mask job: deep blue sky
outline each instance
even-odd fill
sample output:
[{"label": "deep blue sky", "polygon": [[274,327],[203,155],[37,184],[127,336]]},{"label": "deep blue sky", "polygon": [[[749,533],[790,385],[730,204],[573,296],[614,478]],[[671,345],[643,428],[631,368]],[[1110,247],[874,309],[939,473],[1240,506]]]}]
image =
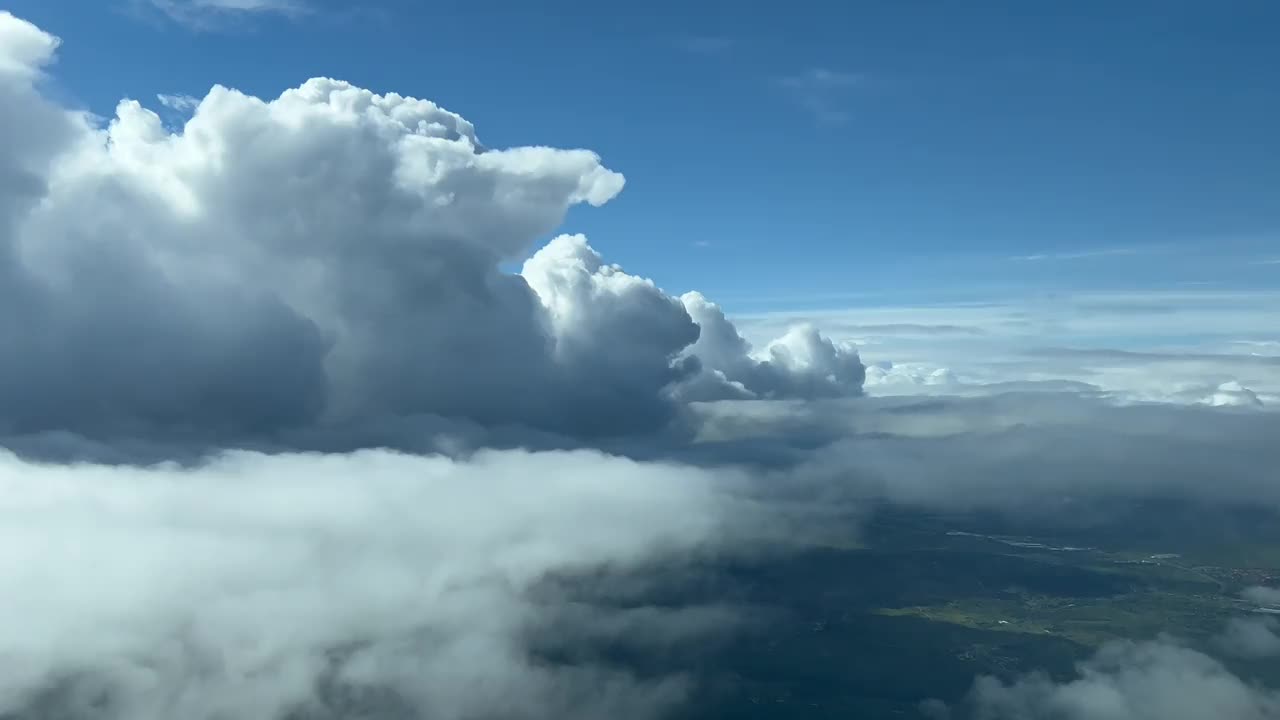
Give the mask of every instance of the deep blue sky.
[{"label": "deep blue sky", "polygon": [[543,144],[591,148],[628,179],[627,190],[604,208],[575,210],[564,230],[585,232],[606,256],[676,292],[696,287],[738,310],[845,304],[877,297],[919,301],[1016,288],[1280,287],[1280,250],[1280,3],[1273,0],[1007,2],[588,2],[584,0],[386,0],[361,4],[315,0],[301,17],[258,12],[197,29],[142,8],[148,0],[7,0],[5,7],[63,38],[55,89],[69,100],[106,114],[123,95],[156,107],[155,93],[203,94],[214,82],[269,97],[316,74],[338,77],[377,91],[426,97],[471,119],[488,145]]}]

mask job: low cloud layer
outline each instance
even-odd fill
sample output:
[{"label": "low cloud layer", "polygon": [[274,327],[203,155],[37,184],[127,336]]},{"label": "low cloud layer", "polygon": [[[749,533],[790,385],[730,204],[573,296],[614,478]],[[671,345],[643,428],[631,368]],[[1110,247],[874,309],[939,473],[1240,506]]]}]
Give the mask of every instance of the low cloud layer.
[{"label": "low cloud layer", "polygon": [[[622,569],[711,546],[728,520],[724,477],[677,466],[639,464],[590,452],[557,453],[485,452],[463,462],[374,451],[343,455],[227,454],[197,469],[38,465],[0,454],[0,614],[12,620],[0,645],[8,669],[0,683],[0,717],[148,720],[191,718],[367,717],[646,717],[681,697],[683,678],[639,678],[602,666],[561,666],[532,654],[525,637],[553,613],[531,591],[548,576],[607,567]],[[597,633],[689,634],[716,628],[720,615],[628,614],[583,606]]]},{"label": "low cloud layer", "polygon": [[1225,655],[1246,658],[1264,658],[1280,656],[1280,622],[1269,614],[1253,617],[1232,619],[1221,633],[1214,638],[1214,644]]},{"label": "low cloud layer", "polygon": [[[39,90],[40,72],[53,60],[57,39],[8,14],[0,16],[0,126],[5,144],[0,211],[0,434],[51,432],[202,438],[215,445],[278,435],[282,430],[336,423],[375,425],[396,417],[439,416],[492,426],[515,425],[577,437],[654,431],[671,420],[686,384],[704,394],[779,397],[860,393],[863,369],[854,350],[836,347],[812,330],[796,330],[753,359],[745,346],[698,344],[702,322],[678,299],[604,261],[581,236],[560,236],[528,259],[520,275],[503,272],[500,264],[521,259],[560,224],[571,205],[606,203],[623,188],[624,179],[589,151],[540,147],[484,148],[470,122],[427,101],[370,91],[320,77],[267,102],[221,86],[211,89],[180,128],[166,127],[158,115],[133,100],[122,101],[105,127],[46,98]],[[714,333],[737,335],[716,309]]]},{"label": "low cloud layer", "polygon": [[853,503],[880,499],[936,509],[1018,508],[1054,516],[1066,501],[1189,499],[1210,503],[1280,507],[1280,491],[1275,482],[1280,453],[1273,439],[1280,433],[1280,414],[1196,405],[1150,404],[1118,406],[1098,395],[1055,386],[1041,391],[1017,388],[985,397],[886,397],[800,402],[733,401],[699,405],[701,457],[746,461],[780,470],[788,485]]},{"label": "low cloud layer", "polygon": [[982,678],[972,693],[976,720],[1201,720],[1205,718],[1231,718],[1235,720],[1264,720],[1280,717],[1280,693],[1239,678],[1211,656],[1166,640],[1139,643],[1117,642],[1104,646],[1093,658],[1079,665],[1076,679],[1058,683],[1042,674],[1027,675],[1008,684],[993,678]]},{"label": "low cloud layer", "polygon": [[1241,596],[1245,599],[1264,607],[1273,608],[1280,607],[1280,589],[1264,586],[1252,586],[1242,591]]}]

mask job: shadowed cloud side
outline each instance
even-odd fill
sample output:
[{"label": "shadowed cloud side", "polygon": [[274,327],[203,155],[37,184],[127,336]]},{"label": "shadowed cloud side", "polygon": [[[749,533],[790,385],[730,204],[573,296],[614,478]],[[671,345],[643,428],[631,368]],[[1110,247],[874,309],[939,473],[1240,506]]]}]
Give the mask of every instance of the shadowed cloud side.
[{"label": "shadowed cloud side", "polygon": [[0,16],[0,91],[4,98],[4,202],[0,206],[0,271],[5,277],[0,315],[0,433],[67,431],[89,436],[198,438],[214,445],[278,436],[284,430],[330,423],[377,425],[389,418],[428,415],[582,436],[651,432],[674,417],[684,383],[712,392],[765,397],[860,393],[861,365],[853,348],[838,348],[808,329],[757,359],[718,353],[714,361],[689,352],[701,330],[679,299],[603,260],[580,235],[560,237],[532,255],[519,275],[502,272],[499,264],[522,258],[578,204],[603,205],[621,191],[624,179],[587,150],[522,147],[482,151],[471,122],[428,101],[378,93],[317,77],[269,102],[218,86],[193,105],[190,120],[171,133],[152,110],[125,99],[105,128],[42,97],[34,82],[57,46],[57,39],[10,15]]}]

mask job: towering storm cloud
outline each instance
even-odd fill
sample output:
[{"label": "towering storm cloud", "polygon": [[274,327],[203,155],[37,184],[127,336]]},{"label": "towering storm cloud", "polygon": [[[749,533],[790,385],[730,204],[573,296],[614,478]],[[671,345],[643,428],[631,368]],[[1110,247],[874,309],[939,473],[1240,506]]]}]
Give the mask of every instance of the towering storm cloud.
[{"label": "towering storm cloud", "polygon": [[863,372],[855,352],[836,348],[810,330],[790,337],[755,361],[746,348],[698,338],[703,323],[722,336],[726,319],[683,302],[603,261],[581,236],[560,237],[529,259],[520,275],[501,271],[499,264],[521,258],[557,227],[573,204],[602,205],[621,191],[624,181],[592,152],[541,147],[484,148],[470,122],[427,101],[374,92],[320,77],[267,101],[215,86],[176,130],[136,101],[124,100],[106,125],[52,103],[39,90],[41,70],[52,61],[58,40],[26,22],[0,15],[0,130],[4,136],[0,331],[0,428],[8,434],[66,431],[87,435],[173,435],[231,441],[319,423],[365,423],[421,415],[461,418],[485,425],[518,425],[576,436],[653,430],[671,418],[682,383],[773,396],[859,393]]}]

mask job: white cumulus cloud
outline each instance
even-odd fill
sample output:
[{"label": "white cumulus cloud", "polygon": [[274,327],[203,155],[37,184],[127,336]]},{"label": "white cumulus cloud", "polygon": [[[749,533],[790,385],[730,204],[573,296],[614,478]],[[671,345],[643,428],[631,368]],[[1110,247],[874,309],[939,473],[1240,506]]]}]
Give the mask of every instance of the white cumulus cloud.
[{"label": "white cumulus cloud", "polygon": [[701,332],[689,353],[697,357],[709,375],[688,387],[687,394],[694,399],[757,398],[770,399],[836,397],[860,393],[865,377],[865,369],[855,347],[848,343],[836,343],[822,336],[814,326],[804,323],[793,325],[781,336],[769,342],[763,351],[756,352],[726,317],[720,307],[697,292],[689,292],[679,298],[688,312],[701,328]]},{"label": "white cumulus cloud", "polygon": [[[6,149],[0,174],[0,274],[0,434],[69,433],[200,438],[214,445],[278,436],[286,430],[338,423],[372,425],[394,418],[437,416],[493,426],[521,426],[576,436],[653,430],[673,416],[681,383],[696,381],[702,364],[686,352],[709,322],[728,324],[719,312],[706,323],[650,282],[608,264],[579,236],[560,237],[528,260],[521,275],[504,272],[501,264],[523,258],[578,204],[603,205],[623,189],[624,179],[588,150],[539,147],[485,148],[471,122],[426,100],[376,93],[333,79],[315,78],[268,101],[218,86],[202,98],[161,99],[165,105],[191,110],[190,119],[174,132],[141,103],[124,99],[105,128],[44,98],[32,81],[58,41],[8,14],[0,20],[0,33],[9,38],[0,67],[0,124]],[[701,344],[717,358],[707,364],[760,396],[857,394],[863,377],[857,354],[806,329],[787,335],[757,360]]]}]

